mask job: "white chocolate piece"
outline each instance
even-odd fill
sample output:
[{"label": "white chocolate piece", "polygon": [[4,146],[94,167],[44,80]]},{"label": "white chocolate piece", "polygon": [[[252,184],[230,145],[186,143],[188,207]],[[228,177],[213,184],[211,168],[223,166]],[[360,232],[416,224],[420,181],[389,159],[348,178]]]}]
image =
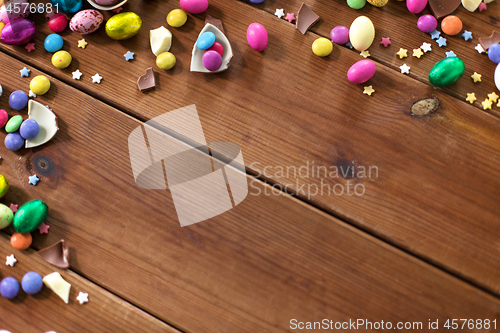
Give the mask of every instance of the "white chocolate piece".
[{"label": "white chocolate piece", "polygon": [[200,49],[196,46],[196,41],[193,48],[190,69],[190,71],[194,72],[215,73],[223,71],[227,69],[231,60],[233,56],[233,52],[230,44],[227,38],[218,28],[208,22],[201,31],[199,35],[200,35],[206,32],[210,32],[214,33],[216,38],[216,42],[218,42],[224,47],[224,52],[222,58],[222,63],[221,67],[217,70],[213,71],[208,71],[203,64],[202,58],[205,51]]},{"label": "white chocolate piece", "polygon": [[48,108],[40,103],[33,100],[29,100],[28,107],[28,111],[29,119],[33,119],[37,122],[40,128],[38,135],[32,139],[26,140],[25,145],[26,148],[30,148],[39,146],[51,140],[55,135],[59,129],[57,123],[57,118],[53,112]]},{"label": "white chocolate piece", "polygon": [[464,8],[471,12],[474,12],[479,6],[482,1],[480,0],[462,0],[462,4]]},{"label": "white chocolate piece", "polygon": [[167,29],[163,26],[156,29],[150,30],[150,43],[153,54],[157,56],[164,52],[169,52],[172,42],[172,33]]},{"label": "white chocolate piece", "polygon": [[43,283],[57,295],[68,305],[69,300],[69,296],[71,285],[63,279],[59,272],[53,272],[43,278]]}]

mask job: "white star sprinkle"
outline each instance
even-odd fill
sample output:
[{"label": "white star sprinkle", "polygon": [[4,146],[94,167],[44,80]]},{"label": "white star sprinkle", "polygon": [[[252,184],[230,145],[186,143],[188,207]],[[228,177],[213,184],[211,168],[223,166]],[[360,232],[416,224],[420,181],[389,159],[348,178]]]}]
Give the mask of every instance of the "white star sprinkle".
[{"label": "white star sprinkle", "polygon": [[14,267],[14,266],[17,261],[12,253],[11,255],[6,257],[6,265],[13,267]]},{"label": "white star sprinkle", "polygon": [[280,18],[284,17],[285,13],[284,15],[284,9],[276,9],[275,13],[273,14],[276,16],[279,18]]},{"label": "white star sprinkle", "polygon": [[93,77],[92,75],[92,79],[93,83],[98,83],[100,84],[102,77],[98,74],[96,73]]},{"label": "white star sprinkle", "polygon": [[401,73],[405,74],[409,74],[410,66],[409,66],[405,64],[403,64],[403,65],[399,67],[401,71]]},{"label": "white star sprinkle", "polygon": [[80,303],[81,304],[87,303],[89,301],[88,298],[88,293],[79,292],[79,296],[78,294],[77,299]]},{"label": "white star sprinkle", "polygon": [[426,53],[432,50],[431,48],[431,44],[429,43],[424,42],[420,48]]},{"label": "white star sprinkle", "polygon": [[80,80],[80,79],[82,75],[82,74],[79,70],[78,68],[76,71],[72,72],[73,78],[73,79]]},{"label": "white star sprinkle", "polygon": [[480,53],[485,53],[485,51],[482,46],[478,43],[476,47],[475,48],[478,52],[478,53],[482,54]]},{"label": "white star sprinkle", "polygon": [[31,89],[29,92],[29,97],[32,98],[36,98],[37,96]]}]

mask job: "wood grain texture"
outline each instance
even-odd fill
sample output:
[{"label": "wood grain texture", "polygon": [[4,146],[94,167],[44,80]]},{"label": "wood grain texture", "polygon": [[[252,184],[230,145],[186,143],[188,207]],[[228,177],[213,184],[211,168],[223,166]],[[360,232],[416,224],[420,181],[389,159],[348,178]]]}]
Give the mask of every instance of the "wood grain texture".
[{"label": "wood grain texture", "polygon": [[[15,153],[0,147],[2,173],[10,180],[11,189],[1,202],[21,203],[37,198],[46,201],[50,207],[47,222],[51,227],[48,235],[34,234],[33,248],[39,249],[64,237],[71,251],[70,263],[74,271],[161,319],[186,332],[291,332],[289,320],[310,321],[328,319],[335,321],[363,318],[373,321],[427,321],[431,318],[444,321],[448,318],[497,318],[500,311],[500,301],[496,298],[287,195],[249,177],[249,184],[261,194],[251,194],[235,208],[210,220],[184,228],[180,228],[169,191],[144,190],[135,185],[128,156],[127,139],[130,132],[138,126],[139,122],[51,77],[52,87],[48,94],[36,99],[50,105],[59,118],[61,130],[52,142],[42,147]],[[17,71],[24,64],[2,55],[0,74],[11,79],[3,85],[5,94],[26,86],[29,79],[20,78]],[[36,172],[41,180],[36,187],[27,184],[28,176]],[[0,107],[7,107],[5,99],[0,99]],[[40,74],[36,69],[31,75]]]},{"label": "wood grain texture", "polygon": [[[28,295],[21,289],[17,297],[11,301],[0,296],[0,305],[2,312],[0,319],[0,329],[6,329],[12,332],[38,333],[47,331],[70,332],[179,332],[164,323],[69,270],[61,270],[49,264],[40,258],[33,249],[22,251],[15,250],[11,247],[8,236],[4,233],[0,233],[0,252],[2,263],[0,271],[2,279],[9,276],[13,277],[21,284],[22,278],[27,272],[34,271],[44,276],[55,271],[59,272],[64,279],[71,284],[69,305],[67,304],[48,288],[44,287],[41,292],[35,295]],[[80,291],[89,293],[89,302],[81,305],[76,299]],[[4,261],[6,256],[14,254],[18,261],[13,267],[5,266]]]},{"label": "wood grain texture", "polygon": [[[153,1],[129,3],[127,9],[140,13],[145,23],[139,35],[127,41],[111,42],[102,29],[85,37],[89,43],[86,50],[76,48],[78,35],[65,32],[65,48],[73,54],[73,63],[66,70],[55,70],[50,63],[50,55],[40,47],[48,28],[42,24],[36,37],[37,49],[27,57],[26,49],[1,45],[6,52],[18,56],[82,90],[141,119],[147,119],[182,106],[196,103],[207,140],[234,142],[242,148],[248,170],[357,226],[455,273],[496,293],[500,291],[500,272],[497,264],[500,214],[498,185],[499,169],[500,122],[497,118],[421,82],[396,73],[386,66],[378,65],[376,77],[368,82],[377,90],[371,98],[362,94],[362,87],[350,84],[345,78],[346,71],[359,57],[355,52],[337,46],[327,59],[320,59],[308,51],[317,35],[310,33],[303,36],[290,24],[244,3],[213,0],[208,11],[212,16],[222,19],[235,53],[231,68],[218,76],[188,72],[191,49],[204,22],[204,17],[191,17],[183,28],[173,29],[174,39],[171,51],[177,56],[178,64],[171,72],[157,71],[157,89],[144,94],[138,91],[135,82],[147,67],[154,66],[154,55],[149,51],[148,30],[165,24],[165,16],[176,4]],[[293,173],[278,173],[282,170],[297,170],[309,164],[329,169],[352,165],[378,168],[378,175],[355,178],[304,176]],[[255,21],[264,23],[270,35],[270,47],[259,54],[248,47],[245,36],[247,26]],[[408,114],[414,101],[430,97],[439,97],[443,108],[428,117],[413,117]],[[344,195],[333,195],[327,192],[310,195],[324,184],[343,187]],[[366,191],[363,196],[347,195],[347,187],[362,183]],[[98,71],[104,78],[100,85],[92,84],[90,77]],[[126,63],[123,56],[128,49],[136,53],[136,60]],[[81,81],[71,80],[71,72],[79,68],[84,74]]]}]

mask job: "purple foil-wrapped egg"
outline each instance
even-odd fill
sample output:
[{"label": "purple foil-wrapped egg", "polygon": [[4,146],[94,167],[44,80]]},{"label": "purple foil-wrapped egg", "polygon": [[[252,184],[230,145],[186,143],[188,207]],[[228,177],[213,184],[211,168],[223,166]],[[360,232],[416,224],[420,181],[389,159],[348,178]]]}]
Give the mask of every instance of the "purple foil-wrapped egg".
[{"label": "purple foil-wrapped egg", "polygon": [[3,28],[1,32],[1,36],[0,40],[5,44],[13,45],[17,45],[26,44],[35,34],[36,30],[35,23],[27,19],[19,19],[9,23]]},{"label": "purple foil-wrapped egg", "polygon": [[222,63],[222,58],[220,54],[218,52],[209,50],[211,51],[206,51],[203,56],[202,59],[203,64],[207,70],[211,71],[215,71],[219,69],[221,67]]},{"label": "purple foil-wrapped egg", "polygon": [[9,0],[3,4],[0,8],[0,21],[6,24],[12,21],[22,18],[26,18],[30,13],[29,4],[27,0]]}]

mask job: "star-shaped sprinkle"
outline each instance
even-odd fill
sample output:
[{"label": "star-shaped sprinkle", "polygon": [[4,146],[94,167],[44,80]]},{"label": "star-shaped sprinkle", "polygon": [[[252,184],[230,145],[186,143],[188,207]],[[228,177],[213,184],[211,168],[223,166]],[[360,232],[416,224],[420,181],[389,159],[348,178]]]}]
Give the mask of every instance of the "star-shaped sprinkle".
[{"label": "star-shaped sprinkle", "polygon": [[400,48],[400,49],[397,53],[397,54],[400,58],[401,59],[407,57],[407,50],[402,48]]},{"label": "star-shaped sprinkle", "polygon": [[43,221],[42,224],[38,227],[40,234],[48,234],[48,233],[50,226],[46,224]]},{"label": "star-shaped sprinkle", "polygon": [[16,213],[18,209],[18,205],[16,204],[11,203],[9,208],[11,209],[13,213]]},{"label": "star-shaped sprinkle", "polygon": [[88,44],[85,39],[82,39],[78,41],[78,48],[82,48],[85,49]]},{"label": "star-shaped sprinkle", "polygon": [[439,31],[435,30],[431,32],[430,35],[432,39],[437,39],[439,38],[441,33]]},{"label": "star-shaped sprinkle", "polygon": [[80,303],[81,304],[87,303],[89,301],[88,298],[88,293],[79,292],[79,296],[78,294],[77,299]]},{"label": "star-shaped sprinkle", "polygon": [[474,72],[473,76],[472,74],[471,77],[473,79],[474,83],[481,82],[481,79],[482,75],[477,73],[478,72]]},{"label": "star-shaped sprinkle", "polygon": [[287,13],[286,17],[284,18],[290,23],[292,23],[293,20],[294,22],[295,18],[294,13]]},{"label": "star-shaped sprinkle", "polygon": [[29,184],[36,186],[37,182],[38,184],[39,179],[35,173],[34,175],[30,176],[29,177]]},{"label": "star-shaped sprinkle", "polygon": [[370,86],[368,86],[364,87],[363,95],[364,94],[371,96],[374,91],[375,93],[375,91],[372,86],[371,84]]},{"label": "star-shaped sprinkle", "polygon": [[500,96],[499,96],[494,92],[490,93],[492,94],[488,94],[488,97],[491,102],[496,103]]},{"label": "star-shaped sprinkle", "polygon": [[463,32],[462,37],[463,37],[465,41],[471,40],[472,38],[472,33],[470,31],[464,30],[464,34]]},{"label": "star-shaped sprinkle", "polygon": [[94,83],[98,83],[99,85],[102,79],[102,77],[97,73],[93,76],[92,77],[92,82]]},{"label": "star-shaped sprinkle", "polygon": [[469,104],[473,104],[477,99],[475,95],[475,93],[467,93],[467,96],[466,101],[469,102],[471,103]]},{"label": "star-shaped sprinkle", "polygon": [[492,102],[488,99],[487,99],[483,101],[482,104],[484,110],[491,109],[492,105]]},{"label": "star-shaped sprinkle", "polygon": [[457,56],[454,52],[450,50],[451,51],[445,52],[447,58],[452,57],[457,57]]},{"label": "star-shaped sprinkle", "polygon": [[496,106],[499,107],[500,107],[500,99]]},{"label": "star-shaped sprinkle", "polygon": [[413,56],[419,58],[424,54],[420,48],[416,49],[413,49]]},{"label": "star-shaped sprinkle", "polygon": [[27,46],[26,44],[25,49],[29,52],[30,52],[34,50],[35,50],[35,43],[27,43]]},{"label": "star-shaped sprinkle", "polygon": [[12,253],[11,255],[6,257],[6,265],[13,267],[14,267],[14,266],[17,261],[17,260]]},{"label": "star-shaped sprinkle", "polygon": [[446,41],[447,42],[446,38],[442,37],[439,37],[436,41],[439,47],[447,46],[447,45]]},{"label": "star-shaped sprinkle", "polygon": [[430,51],[432,51],[432,45],[429,43],[424,42],[420,48],[426,53]]},{"label": "star-shaped sprinkle", "polygon": [[26,67],[24,67],[21,71],[20,69],[21,77],[28,77],[31,71],[32,70],[30,70]]},{"label": "star-shaped sprinkle", "polygon": [[284,9],[276,9],[275,13],[273,14],[279,18],[281,18],[285,15],[284,13]]},{"label": "star-shaped sprinkle", "polygon": [[31,89],[29,92],[29,97],[32,98],[36,98],[37,96]]},{"label": "star-shaped sprinkle", "polygon": [[80,79],[82,75],[82,74],[79,70],[78,68],[76,71],[72,72],[72,75],[73,79],[80,80]]},{"label": "star-shaped sprinkle", "polygon": [[481,53],[485,53],[485,51],[482,46],[478,43],[475,48],[476,49],[478,53],[483,54]]},{"label": "star-shaped sprinkle", "polygon": [[365,58],[369,57],[370,55],[369,51],[367,50],[363,51],[359,54]]},{"label": "star-shaped sprinkle", "polygon": [[382,45],[384,45],[384,47],[388,47],[386,46],[391,45],[391,42],[389,37],[382,37],[382,39],[380,43]]},{"label": "star-shaped sprinkle", "polygon": [[126,61],[129,61],[134,59],[134,57],[135,53],[133,52],[127,51],[126,55],[125,53],[124,56]]},{"label": "star-shaped sprinkle", "polygon": [[405,64],[403,64],[403,65],[399,67],[401,71],[402,74],[409,74],[410,66],[409,66]]},{"label": "star-shaped sprinkle", "polygon": [[348,41],[345,45],[351,49],[353,48],[353,47],[350,41]]},{"label": "star-shaped sprinkle", "polygon": [[115,9],[114,8],[113,12],[118,13],[120,13],[122,11],[122,7],[120,7]]},{"label": "star-shaped sprinkle", "polygon": [[482,1],[478,7],[480,13],[481,12],[487,10],[487,6],[486,3],[483,2]]}]

